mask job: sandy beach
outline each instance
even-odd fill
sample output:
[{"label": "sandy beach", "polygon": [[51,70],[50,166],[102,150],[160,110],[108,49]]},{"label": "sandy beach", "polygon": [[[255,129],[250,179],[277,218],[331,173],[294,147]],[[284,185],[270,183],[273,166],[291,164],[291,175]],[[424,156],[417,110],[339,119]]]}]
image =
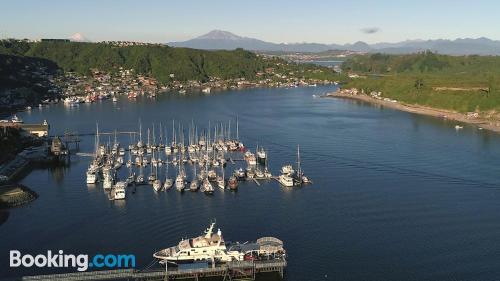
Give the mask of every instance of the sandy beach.
[{"label": "sandy beach", "polygon": [[351,99],[365,102],[380,105],[389,108],[395,109],[412,113],[426,115],[465,123],[474,125],[484,129],[500,133],[500,120],[485,119],[480,117],[471,117],[466,114],[453,111],[428,107],[417,105],[406,104],[399,102],[394,102],[375,98],[365,94],[353,94],[346,91],[335,91],[337,92],[327,93],[322,97],[329,98],[338,98]]}]

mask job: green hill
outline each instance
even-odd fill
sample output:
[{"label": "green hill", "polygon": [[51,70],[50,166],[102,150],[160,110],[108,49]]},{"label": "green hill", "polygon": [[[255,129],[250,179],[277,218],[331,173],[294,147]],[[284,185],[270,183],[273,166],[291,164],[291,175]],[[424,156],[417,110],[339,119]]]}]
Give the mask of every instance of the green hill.
[{"label": "green hill", "polygon": [[[162,83],[167,83],[174,79],[180,81],[195,80],[205,82],[211,77],[226,79],[243,77],[250,80],[256,78],[256,73],[262,71],[268,67],[274,67],[280,64],[286,64],[283,60],[266,59],[251,52],[240,49],[229,51],[211,51],[182,48],[174,48],[162,45],[148,45],[119,47],[103,43],[51,42],[39,42],[35,43],[5,40],[0,42],[0,54],[5,54],[47,59],[54,62],[66,71],[71,71],[83,74],[89,73],[90,69],[95,68],[105,71],[115,71],[119,66],[128,69],[133,69],[138,73],[152,76]],[[320,69],[322,67],[306,65],[291,65],[283,71],[305,70],[313,68]],[[335,73],[325,68],[323,75],[316,75],[321,78],[330,77]],[[303,75],[310,79],[314,75]],[[170,78],[170,74],[175,74],[175,78]]]},{"label": "green hill", "polygon": [[344,72],[355,73],[366,77],[349,80],[344,87],[354,87],[366,90],[364,92],[381,91],[385,97],[411,104],[416,104],[439,108],[456,110],[462,112],[500,110],[500,76],[500,57],[492,56],[451,56],[441,55],[429,52],[406,55],[394,55],[376,54],[355,56],[347,60],[342,66]]}]

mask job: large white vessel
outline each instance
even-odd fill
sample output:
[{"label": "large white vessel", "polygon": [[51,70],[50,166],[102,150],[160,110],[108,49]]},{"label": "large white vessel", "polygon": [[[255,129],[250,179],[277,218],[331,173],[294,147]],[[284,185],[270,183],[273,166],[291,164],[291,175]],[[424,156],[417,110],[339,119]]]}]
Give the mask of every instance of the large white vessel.
[{"label": "large white vessel", "polygon": [[202,261],[212,263],[224,263],[234,261],[265,259],[285,259],[285,252],[282,241],[273,237],[263,237],[252,243],[245,242],[244,244],[236,243],[226,243],[219,228],[216,233],[214,230],[215,222],[210,225],[205,231],[203,235],[194,238],[186,239],[182,239],[177,246],[170,247],[159,251],[153,254],[153,257],[159,259],[162,264],[169,263],[173,264],[190,263]]},{"label": "large white vessel", "polygon": [[87,184],[95,184],[97,180],[96,172],[88,170],[90,171],[87,171],[86,176],[86,180]]},{"label": "large white vessel", "polygon": [[279,183],[284,186],[287,187],[292,187],[294,186],[294,182],[292,177],[290,175],[286,174],[281,174],[278,178]]},{"label": "large white vessel", "polygon": [[122,181],[118,182],[117,182],[114,187],[114,199],[117,200],[121,200],[125,199],[126,195],[126,189],[127,183]]}]

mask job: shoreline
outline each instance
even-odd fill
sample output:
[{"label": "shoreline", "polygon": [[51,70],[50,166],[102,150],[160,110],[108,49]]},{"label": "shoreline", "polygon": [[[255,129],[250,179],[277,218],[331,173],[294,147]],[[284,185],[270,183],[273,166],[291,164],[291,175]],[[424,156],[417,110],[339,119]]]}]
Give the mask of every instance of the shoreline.
[{"label": "shoreline", "polygon": [[350,91],[344,91],[340,90],[335,92],[327,93],[321,97],[328,98],[337,98],[348,99],[366,102],[367,103],[379,105],[389,108],[412,113],[435,117],[447,120],[451,120],[476,126],[481,129],[485,129],[493,132],[500,133],[500,121],[495,121],[489,120],[479,117],[470,117],[466,114],[444,109],[440,109],[418,105],[408,104],[402,103],[398,101],[396,102],[375,98],[365,94],[353,93]]}]

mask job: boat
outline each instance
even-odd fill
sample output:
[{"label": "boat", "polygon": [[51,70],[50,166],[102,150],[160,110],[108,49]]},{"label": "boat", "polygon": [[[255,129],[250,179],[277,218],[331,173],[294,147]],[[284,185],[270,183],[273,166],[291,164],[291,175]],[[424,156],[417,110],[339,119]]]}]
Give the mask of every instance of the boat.
[{"label": "boat", "polygon": [[237,169],[239,170],[235,170],[234,175],[240,180],[241,180],[245,179],[246,175],[245,170],[244,170],[241,168]]},{"label": "boat", "polygon": [[113,97],[112,100],[114,103],[118,102],[118,99],[115,97]]},{"label": "boat", "polygon": [[182,192],[183,191],[184,191],[185,186],[185,182],[183,176],[179,173],[176,178],[175,183],[176,188],[177,190]]},{"label": "boat", "polygon": [[104,179],[103,183],[103,187],[105,190],[110,189],[113,187],[113,180],[111,176],[105,176]]},{"label": "boat", "polygon": [[195,192],[198,190],[199,184],[197,179],[196,170],[196,165],[194,165],[194,173],[193,178],[190,184],[190,191]]},{"label": "boat", "polygon": [[214,193],[214,189],[212,185],[208,179],[209,178],[205,178],[202,185],[203,187],[203,192],[208,195],[212,195]]},{"label": "boat", "polygon": [[169,168],[169,163],[170,162],[166,161],[166,168],[165,175],[164,190],[167,190],[171,188],[173,184],[173,180],[170,178],[169,177],[169,172],[168,166]]},{"label": "boat", "polygon": [[456,130],[460,130],[463,129],[463,126],[457,125],[455,127]]},{"label": "boat", "polygon": [[300,151],[300,147],[298,145],[297,148],[297,171],[295,175],[295,180],[297,185],[308,184],[312,183],[310,179],[304,175],[301,165]]},{"label": "boat", "polygon": [[259,148],[257,148],[257,159],[260,163],[264,164],[266,160],[267,156],[267,154],[265,150],[261,147]]},{"label": "boat", "polygon": [[114,187],[114,200],[121,200],[125,199],[126,195],[126,189],[127,183],[122,181],[118,182],[117,182]]},{"label": "boat", "polygon": [[163,249],[154,253],[153,258],[158,259],[161,264],[167,264],[176,265],[189,263],[204,262],[214,264],[220,264],[248,260],[252,257],[252,260],[285,260],[286,256],[286,252],[283,247],[283,242],[275,237],[261,237],[254,242],[236,243],[225,242],[220,228],[215,233],[215,222],[212,222],[202,235],[193,238],[183,239],[175,246]]},{"label": "boat", "polygon": [[156,179],[153,183],[152,185],[154,190],[158,192],[159,191],[161,190],[162,186],[161,181],[158,179]]},{"label": "boat", "polygon": [[11,117],[11,122],[14,123],[24,123],[24,121],[16,115],[14,114],[12,118]]},{"label": "boat", "polygon": [[286,187],[293,187],[294,185],[294,181],[292,177],[290,175],[286,174],[281,174],[278,178],[278,182],[282,185]]},{"label": "boat", "polygon": [[225,189],[225,182],[224,173],[224,169],[222,169],[222,176],[218,176],[216,182],[217,182],[217,186],[221,189]]},{"label": "boat", "polygon": [[136,179],[136,184],[140,185],[145,184],[145,179],[143,174],[142,173],[138,175]]},{"label": "boat", "polygon": [[197,179],[195,178],[194,177],[190,184],[190,188],[189,186],[190,191],[195,192],[198,190],[199,184]]},{"label": "boat", "polygon": [[216,170],[209,170],[207,174],[209,180],[212,181],[216,181],[217,177],[217,175],[215,171]]},{"label": "boat", "polygon": [[88,172],[87,170],[86,177],[86,183],[89,184],[95,184],[97,180],[97,177],[95,172],[90,170]]},{"label": "boat", "polygon": [[294,174],[295,172],[292,166],[293,165],[286,165],[281,168],[281,174],[290,175]]},{"label": "boat", "polygon": [[236,177],[235,176],[231,176],[228,181],[228,185],[231,190],[236,190],[238,187],[238,181]]},{"label": "boat", "polygon": [[211,92],[211,88],[209,87],[202,89],[202,92],[206,94],[209,94]]}]

